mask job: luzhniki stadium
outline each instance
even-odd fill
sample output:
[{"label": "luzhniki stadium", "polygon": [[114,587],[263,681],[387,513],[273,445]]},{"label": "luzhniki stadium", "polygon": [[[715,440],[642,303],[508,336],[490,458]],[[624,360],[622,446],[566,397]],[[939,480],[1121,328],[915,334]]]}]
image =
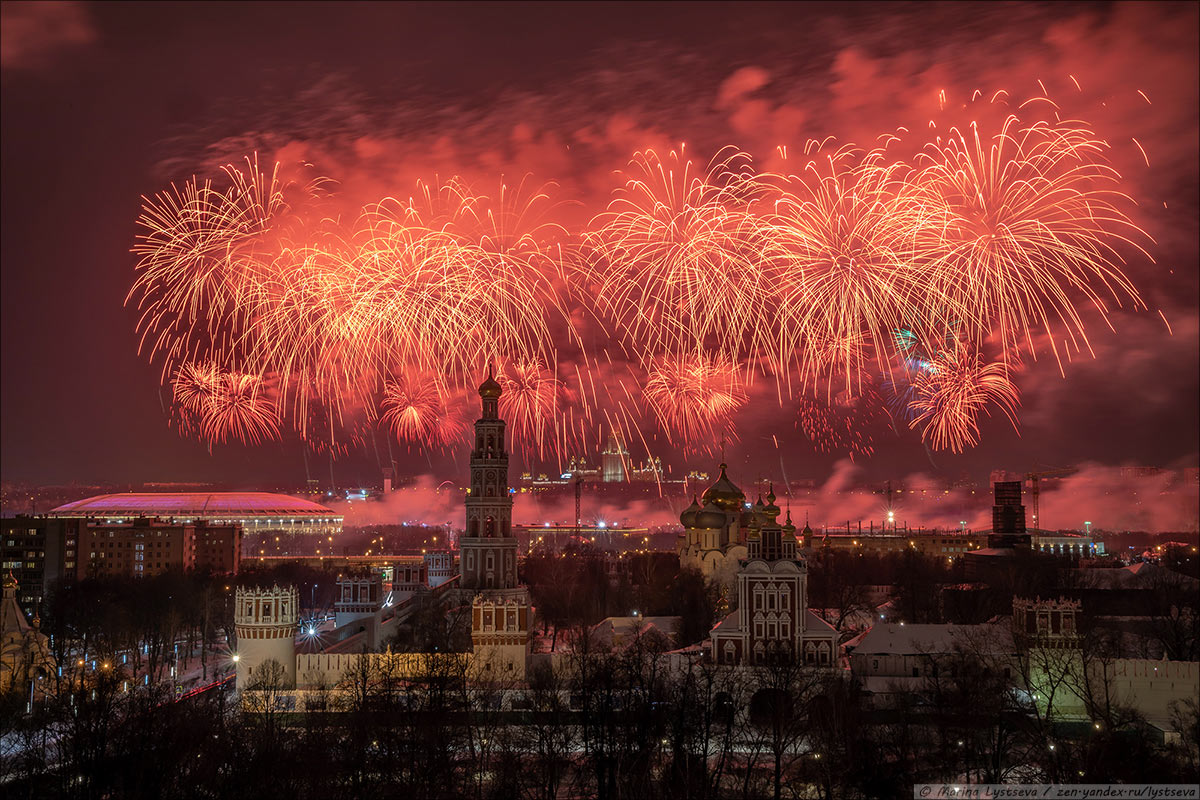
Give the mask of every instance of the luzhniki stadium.
[{"label": "luzhniki stadium", "polygon": [[259,492],[185,492],[181,493],[121,493],[100,495],[62,505],[47,513],[53,517],[89,518],[106,523],[119,524],[142,518],[188,523],[202,520],[215,524],[241,523],[245,533],[272,533],[334,535],[342,532],[343,517],[333,510],[310,501],[282,494]]}]

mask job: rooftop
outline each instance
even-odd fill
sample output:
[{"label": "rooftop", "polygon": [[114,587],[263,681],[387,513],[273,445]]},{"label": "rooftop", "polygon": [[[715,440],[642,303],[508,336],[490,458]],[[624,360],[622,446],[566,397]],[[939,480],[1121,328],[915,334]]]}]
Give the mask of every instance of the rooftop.
[{"label": "rooftop", "polygon": [[960,648],[969,652],[1003,652],[1012,648],[1011,635],[1005,625],[987,623],[978,625],[934,624],[878,624],[843,645],[848,652],[871,655],[920,655],[949,653]]},{"label": "rooftop", "polygon": [[276,517],[341,517],[335,511],[312,502],[282,494],[259,492],[201,492],[197,493],[124,493],[99,495],[59,506],[48,513],[52,516],[90,516],[110,518],[121,518],[145,516],[199,518]]}]

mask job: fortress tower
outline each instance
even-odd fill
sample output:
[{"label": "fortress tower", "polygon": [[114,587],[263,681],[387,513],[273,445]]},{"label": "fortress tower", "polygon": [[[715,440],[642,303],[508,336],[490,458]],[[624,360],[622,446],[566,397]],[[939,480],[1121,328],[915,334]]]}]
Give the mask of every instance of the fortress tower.
[{"label": "fortress tower", "polygon": [[298,590],[293,586],[284,587],[274,586],[270,588],[238,588],[235,593],[234,619],[237,638],[236,687],[241,691],[257,676],[263,664],[273,659],[284,668],[284,687],[294,687],[296,680],[296,658],[294,638],[297,630],[299,609]]}]

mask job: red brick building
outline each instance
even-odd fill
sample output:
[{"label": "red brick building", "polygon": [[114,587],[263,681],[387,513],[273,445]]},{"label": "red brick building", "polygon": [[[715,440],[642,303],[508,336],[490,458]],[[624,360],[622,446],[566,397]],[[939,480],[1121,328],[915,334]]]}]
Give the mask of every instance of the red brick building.
[{"label": "red brick building", "polygon": [[242,528],[236,524],[210,525],[204,522],[182,524],[151,519],[137,519],[128,523],[112,524],[91,520],[79,527],[77,567],[74,571],[74,578],[141,577],[157,575],[173,570],[189,571],[196,569],[236,575],[240,561]]}]

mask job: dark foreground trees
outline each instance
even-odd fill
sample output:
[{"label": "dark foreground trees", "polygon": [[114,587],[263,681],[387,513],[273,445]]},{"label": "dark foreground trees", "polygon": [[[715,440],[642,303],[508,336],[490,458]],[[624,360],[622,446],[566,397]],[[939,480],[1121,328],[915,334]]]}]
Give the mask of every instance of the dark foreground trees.
[{"label": "dark foreground trees", "polygon": [[39,699],[27,716],[24,697],[6,696],[0,705],[0,785],[10,798],[204,798],[274,796],[300,800],[366,796],[422,798],[665,798],[866,798],[903,796],[918,781],[1011,779],[1013,772],[1071,781],[1082,772],[1090,779],[1183,782],[1196,778],[1196,710],[1180,709],[1188,736],[1178,744],[1158,744],[1136,725],[1117,730],[1053,731],[1054,751],[1045,746],[1039,722],[999,699],[1010,688],[997,677],[962,668],[881,710],[856,685],[837,674],[814,671],[783,661],[752,671],[678,662],[651,633],[619,653],[597,653],[586,640],[574,639],[555,672],[542,660],[522,686],[474,686],[461,655],[385,654],[342,676],[326,695],[309,699],[283,689],[270,665],[252,677],[255,691],[242,705],[219,689],[181,700],[158,684],[129,688],[120,669],[68,672],[61,695]]}]

